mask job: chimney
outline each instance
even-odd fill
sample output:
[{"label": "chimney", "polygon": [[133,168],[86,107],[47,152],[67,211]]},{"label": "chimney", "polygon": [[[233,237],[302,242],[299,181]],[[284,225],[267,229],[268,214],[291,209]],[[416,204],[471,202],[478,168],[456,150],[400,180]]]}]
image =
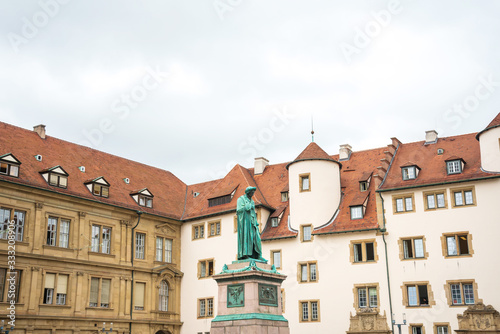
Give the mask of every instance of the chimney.
[{"label": "chimney", "polygon": [[41,124],[33,127],[34,131],[35,132],[41,137],[39,138],[45,139],[46,137],[45,125]]},{"label": "chimney", "polygon": [[339,156],[339,161],[342,161],[349,160],[350,156],[352,152],[352,147],[348,144],[342,144],[344,145],[340,145]]},{"label": "chimney", "polygon": [[431,131],[426,131],[425,144],[432,144],[437,142],[438,138],[438,133],[434,130],[429,130]]},{"label": "chimney", "polygon": [[257,157],[259,158],[255,158],[254,167],[254,175],[258,175],[263,173],[265,169],[265,167],[269,165],[269,160],[263,157]]}]

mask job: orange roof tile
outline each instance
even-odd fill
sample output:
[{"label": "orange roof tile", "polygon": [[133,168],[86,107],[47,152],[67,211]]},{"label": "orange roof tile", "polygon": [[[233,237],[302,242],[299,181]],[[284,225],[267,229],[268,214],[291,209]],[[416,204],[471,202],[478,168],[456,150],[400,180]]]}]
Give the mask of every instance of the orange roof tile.
[{"label": "orange roof tile", "polygon": [[337,163],[342,166],[338,161],[334,159],[330,156],[320,147],[315,142],[311,142],[297,157],[297,158],[286,166],[287,169],[292,164],[299,161],[310,160],[322,160],[331,161]]},{"label": "orange roof tile", "polygon": [[484,132],[492,128],[499,127],[500,125],[500,112],[488,125],[486,128],[478,133],[477,132],[476,139],[479,140],[479,136]]}]

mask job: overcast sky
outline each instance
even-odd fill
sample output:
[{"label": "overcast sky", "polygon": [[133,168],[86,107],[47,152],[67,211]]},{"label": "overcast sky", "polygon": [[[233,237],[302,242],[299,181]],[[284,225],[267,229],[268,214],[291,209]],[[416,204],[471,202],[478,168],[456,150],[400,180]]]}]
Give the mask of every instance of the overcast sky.
[{"label": "overcast sky", "polygon": [[377,1],[290,1],[208,0],[185,1],[67,0],[14,1],[0,0],[0,120],[28,129],[41,122],[47,126],[47,134],[171,171],[189,185],[223,176],[236,163],[252,168],[255,156],[265,156],[272,164],[293,160],[311,141],[311,116],[314,120],[315,141],[330,154],[337,154],[339,145],[349,143],[354,151],[386,146],[392,136],[406,142],[423,140],[426,130],[437,129],[440,137],[480,131],[500,112],[500,2],[496,0],[468,1]]}]

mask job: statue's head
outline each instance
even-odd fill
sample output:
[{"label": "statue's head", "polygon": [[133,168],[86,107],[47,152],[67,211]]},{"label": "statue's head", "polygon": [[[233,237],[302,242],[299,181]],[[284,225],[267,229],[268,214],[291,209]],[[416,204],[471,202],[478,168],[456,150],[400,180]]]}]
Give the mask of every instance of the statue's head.
[{"label": "statue's head", "polygon": [[253,196],[256,190],[256,187],[247,187],[245,191],[245,193],[250,199]]}]

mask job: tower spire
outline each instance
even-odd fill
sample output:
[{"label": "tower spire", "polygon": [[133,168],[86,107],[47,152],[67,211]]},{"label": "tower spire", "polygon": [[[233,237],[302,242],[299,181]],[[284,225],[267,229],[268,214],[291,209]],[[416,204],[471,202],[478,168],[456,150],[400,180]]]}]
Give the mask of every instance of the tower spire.
[{"label": "tower spire", "polygon": [[311,130],[312,142],[314,142],[314,131],[313,120],[313,116],[311,116]]}]

